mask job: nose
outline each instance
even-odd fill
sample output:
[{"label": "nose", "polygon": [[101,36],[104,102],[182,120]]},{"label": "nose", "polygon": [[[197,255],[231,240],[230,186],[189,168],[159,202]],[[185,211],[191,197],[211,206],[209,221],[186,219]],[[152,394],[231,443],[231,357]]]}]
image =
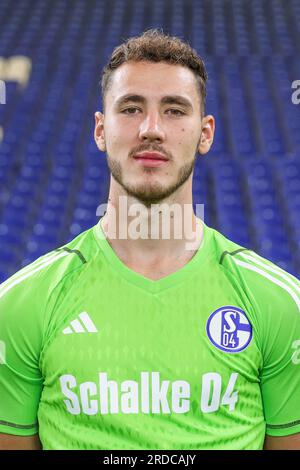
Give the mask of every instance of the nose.
[{"label": "nose", "polygon": [[139,132],[139,136],[140,140],[145,141],[155,141],[160,143],[164,141],[165,137],[164,131],[163,131],[160,119],[159,113],[153,112],[148,114],[143,121],[140,126]]}]

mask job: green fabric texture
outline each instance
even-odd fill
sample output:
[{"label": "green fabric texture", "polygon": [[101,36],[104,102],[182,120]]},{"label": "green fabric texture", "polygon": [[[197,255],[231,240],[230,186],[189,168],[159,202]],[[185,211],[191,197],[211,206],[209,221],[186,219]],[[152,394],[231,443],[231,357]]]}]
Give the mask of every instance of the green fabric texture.
[{"label": "green fabric texture", "polygon": [[178,271],[157,281],[150,280],[126,267],[113,251],[99,223],[61,248],[45,255],[17,273],[0,286],[0,432],[26,436],[38,432],[44,449],[262,449],[265,435],[283,436],[300,432],[300,283],[297,279],[255,253],[237,245],[204,224],[204,239],[199,249],[190,261]]}]

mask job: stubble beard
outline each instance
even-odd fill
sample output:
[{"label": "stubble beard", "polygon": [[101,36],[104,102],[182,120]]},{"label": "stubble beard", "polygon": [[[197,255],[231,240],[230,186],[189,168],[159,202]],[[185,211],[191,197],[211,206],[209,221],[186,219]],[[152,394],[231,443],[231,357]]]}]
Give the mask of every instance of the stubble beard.
[{"label": "stubble beard", "polygon": [[[107,161],[112,176],[116,180],[129,196],[132,196],[147,207],[149,207],[153,204],[158,204],[170,196],[186,182],[190,176],[194,168],[197,154],[198,144],[195,151],[193,160],[184,164],[179,170],[177,180],[168,186],[163,186],[160,182],[138,184],[136,185],[128,184],[124,181],[122,169],[120,162],[117,161],[107,154]],[[154,168],[143,168],[144,173],[150,173],[157,170]]]}]

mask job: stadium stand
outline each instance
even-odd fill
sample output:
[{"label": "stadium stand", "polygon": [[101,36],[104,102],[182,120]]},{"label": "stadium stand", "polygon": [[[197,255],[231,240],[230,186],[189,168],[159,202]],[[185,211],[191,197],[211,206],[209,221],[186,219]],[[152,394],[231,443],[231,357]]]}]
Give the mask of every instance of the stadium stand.
[{"label": "stadium stand", "polygon": [[155,27],[188,40],[204,58],[209,76],[206,112],[215,115],[217,126],[215,143],[209,155],[196,161],[194,191],[195,203],[205,203],[205,219],[207,223],[238,243],[253,249],[296,276],[300,276],[300,107],[292,103],[292,81],[300,78],[300,2],[295,0],[131,0],[1,0],[0,21],[0,77],[6,83],[6,104],[0,105],[0,282],[45,252],[59,246],[97,222],[96,210],[98,205],[106,202],[109,180],[105,156],[99,152],[93,140],[94,112],[101,109],[99,80],[102,68],[114,47],[127,37]]}]

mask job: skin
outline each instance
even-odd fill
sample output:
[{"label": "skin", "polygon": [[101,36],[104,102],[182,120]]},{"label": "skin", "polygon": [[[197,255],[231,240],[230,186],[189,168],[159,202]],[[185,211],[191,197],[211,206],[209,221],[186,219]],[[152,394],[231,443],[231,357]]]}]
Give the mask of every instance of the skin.
[{"label": "skin", "polygon": [[42,448],[39,438],[38,434],[31,436],[19,436],[6,434],[2,433],[0,436],[0,450],[41,450]]},{"label": "skin", "polygon": [[[119,196],[127,196],[128,208],[136,203],[142,203],[146,209],[144,219],[150,219],[150,203],[180,204],[192,204],[192,179],[196,151],[203,155],[208,152],[213,141],[214,129],[214,116],[201,117],[202,105],[195,74],[186,67],[164,63],[126,62],[114,72],[111,85],[105,95],[105,116],[98,111],[95,115],[95,140],[99,149],[107,152],[111,174],[109,198],[107,212],[103,220],[103,228],[107,235],[109,225],[113,223],[114,216],[113,207],[119,219]],[[195,240],[194,250],[186,250],[187,238],[175,239],[171,225],[171,237],[167,240],[161,237],[157,239],[111,239],[108,235],[108,240],[119,257],[128,267],[151,279],[156,280],[178,270],[189,261],[201,244],[202,238],[202,226],[199,226]],[[159,151],[170,158],[168,163],[165,167],[145,168],[133,159],[134,154],[146,149]],[[193,212],[190,224],[196,230],[196,217]],[[183,222],[182,232],[187,234],[187,223]]]},{"label": "skin", "polygon": [[299,433],[288,436],[280,437],[274,437],[266,435],[264,446],[264,450],[300,450],[300,433]]}]

